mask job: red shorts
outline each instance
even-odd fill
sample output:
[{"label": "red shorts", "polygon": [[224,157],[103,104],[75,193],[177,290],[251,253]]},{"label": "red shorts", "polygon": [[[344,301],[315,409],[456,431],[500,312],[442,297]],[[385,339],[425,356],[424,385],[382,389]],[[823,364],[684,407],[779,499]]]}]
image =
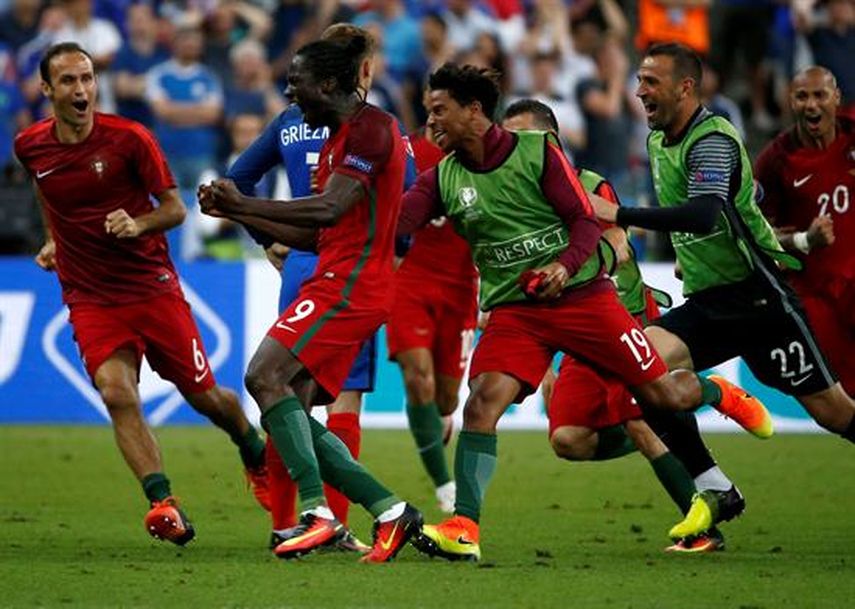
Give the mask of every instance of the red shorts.
[{"label": "red shorts", "polygon": [[794,281],[794,286],[805,309],[812,330],[821,349],[849,396],[855,395],[855,365],[851,356],[855,350],[855,279],[840,277],[824,281],[821,288],[807,288]]},{"label": "red shorts", "polygon": [[289,349],[308,371],[319,386],[318,404],[327,404],[338,396],[364,341],[371,337],[388,316],[388,308],[377,307],[375,303],[385,300],[385,294],[375,299],[363,297],[351,300],[343,296],[344,282],[336,279],[310,282],[301,287],[299,294],[268,331],[267,335]]},{"label": "red shorts", "polygon": [[398,353],[412,349],[427,348],[433,355],[435,373],[459,379],[462,378],[474,340],[474,334],[477,323],[477,286],[474,281],[471,286],[460,287],[434,282],[418,284],[408,281],[396,283],[395,302],[387,324],[387,342],[390,359],[395,359]]},{"label": "red shorts", "polygon": [[[558,375],[548,407],[549,429],[550,436],[558,427],[569,426],[577,426],[596,430],[622,423],[628,420],[640,418],[642,413],[627,386],[614,376],[601,373],[591,366],[566,354],[562,359]],[[660,316],[658,307],[648,291],[647,308],[644,314],[636,317],[637,322],[653,320]]]},{"label": "red shorts", "polygon": [[93,380],[99,367],[119,349],[128,348],[134,351],[140,364],[144,354],[153,369],[163,378],[173,383],[185,395],[205,392],[216,385],[213,373],[209,366],[202,340],[188,304],[180,294],[168,293],[143,301],[129,304],[110,306],[86,303],[73,304],[70,308],[70,322],[87,372]]},{"label": "red shorts", "polygon": [[475,350],[470,370],[470,378],[489,372],[501,372],[515,377],[523,386],[517,400],[521,400],[539,385],[556,352],[562,351],[586,362],[599,372],[616,377],[623,384],[631,387],[651,382],[667,372],[667,367],[648,341],[638,323],[621,304],[613,287],[609,285],[600,290],[549,303],[523,303],[504,305],[495,308]]}]

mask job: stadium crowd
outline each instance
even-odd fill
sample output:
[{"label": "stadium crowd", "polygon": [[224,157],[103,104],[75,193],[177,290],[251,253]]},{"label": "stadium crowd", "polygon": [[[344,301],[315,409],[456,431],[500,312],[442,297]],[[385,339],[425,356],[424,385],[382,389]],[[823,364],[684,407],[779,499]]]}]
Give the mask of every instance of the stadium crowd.
[{"label": "stadium crowd", "polygon": [[[407,131],[415,131],[425,120],[422,91],[427,75],[447,60],[496,68],[502,73],[500,110],[520,98],[534,98],[548,105],[558,118],[563,144],[580,165],[598,172],[612,183],[625,206],[655,206],[644,145],[648,131],[643,107],[634,96],[637,54],[651,44],[668,40],[685,43],[705,58],[704,99],[710,110],[731,120],[756,153],[788,119],[787,85],[797,69],[814,63],[828,67],[837,78],[847,113],[855,109],[855,71],[847,60],[855,55],[855,4],[850,0],[794,0],[791,5],[763,0],[385,0],[5,0],[0,0],[0,151],[6,217],[20,217],[0,231],[0,253],[31,251],[38,245],[37,210],[24,185],[25,175],[11,153],[14,134],[49,111],[41,91],[38,63],[43,51],[56,42],[75,41],[91,51],[99,74],[99,109],[137,120],[152,129],[165,152],[191,214],[187,223],[169,236],[173,254],[184,261],[200,258],[237,259],[259,252],[234,224],[200,215],[194,194],[197,184],[223,174],[229,164],[288,103],[283,95],[287,68],[294,51],[333,22],[349,21],[367,28],[381,41],[369,101],[397,116]],[[666,241],[642,236],[634,241],[641,259],[668,257]],[[272,172],[264,188],[283,199],[288,183],[281,172]]]}]

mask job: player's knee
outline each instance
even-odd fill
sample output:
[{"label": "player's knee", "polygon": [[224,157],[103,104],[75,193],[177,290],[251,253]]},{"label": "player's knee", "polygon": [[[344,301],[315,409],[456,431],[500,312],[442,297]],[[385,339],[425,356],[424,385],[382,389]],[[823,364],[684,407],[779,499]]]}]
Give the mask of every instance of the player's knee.
[{"label": "player's knee", "polygon": [[464,425],[464,429],[475,431],[493,431],[503,410],[494,392],[482,385],[476,389],[471,393],[465,405],[463,415]]},{"label": "player's knee", "polygon": [[634,394],[647,406],[662,410],[680,411],[692,409],[695,405],[699,396],[693,380],[689,379],[694,373],[684,370],[665,374],[654,381],[638,387],[634,388]]},{"label": "player's knee", "polygon": [[840,433],[847,429],[855,414],[855,404],[852,400],[842,389],[838,384],[818,394],[801,399],[802,403],[817,423],[825,429],[835,433]]},{"label": "player's knee", "polygon": [[455,411],[459,403],[459,395],[458,391],[440,386],[437,389],[436,398],[436,402],[439,410],[442,415],[450,415]]},{"label": "player's knee", "polygon": [[404,371],[404,379],[409,398],[419,404],[427,404],[433,401],[436,396],[435,379],[433,374],[428,367],[416,366],[408,366]]},{"label": "player's knee", "polygon": [[276,387],[280,384],[276,377],[263,359],[259,358],[253,358],[249,365],[244,377],[244,383],[247,390],[259,405],[267,403],[272,395],[276,393]]},{"label": "player's knee", "polygon": [[588,442],[584,442],[580,435],[567,428],[558,428],[550,435],[550,444],[556,456],[560,458],[572,461],[580,461],[589,460],[593,454]]},{"label": "player's knee", "polygon": [[138,409],[140,406],[140,400],[135,386],[119,381],[109,381],[99,386],[99,391],[102,399],[109,412],[113,413],[130,409]]}]

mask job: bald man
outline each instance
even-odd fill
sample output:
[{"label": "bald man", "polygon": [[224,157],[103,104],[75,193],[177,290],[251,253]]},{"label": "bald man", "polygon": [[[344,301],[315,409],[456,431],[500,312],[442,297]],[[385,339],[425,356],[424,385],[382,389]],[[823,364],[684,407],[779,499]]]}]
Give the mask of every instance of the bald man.
[{"label": "bald man", "polygon": [[814,66],[799,72],[791,83],[789,99],[795,125],[771,141],[757,159],[755,172],[759,187],[757,195],[763,212],[776,229],[783,246],[803,258],[804,270],[788,274],[790,281],[801,299],[819,344],[849,395],[855,395],[855,360],[850,356],[855,350],[855,210],[855,122],[839,114],[841,95],[833,74],[825,68]]}]

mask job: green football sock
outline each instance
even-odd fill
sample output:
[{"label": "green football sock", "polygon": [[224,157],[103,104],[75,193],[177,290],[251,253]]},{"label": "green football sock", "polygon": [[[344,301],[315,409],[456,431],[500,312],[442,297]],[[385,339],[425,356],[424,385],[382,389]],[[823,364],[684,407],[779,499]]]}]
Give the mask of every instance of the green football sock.
[{"label": "green football sock", "polygon": [[455,459],[455,474],[457,489],[455,513],[478,522],[480,517],[480,509],[489,483],[495,471],[497,455],[497,435],[466,431],[462,431],[459,435]]},{"label": "green football sock", "polygon": [[636,447],[621,424],[597,430],[598,441],[592,461],[603,461],[618,458],[635,451]]},{"label": "green football sock", "polygon": [[417,405],[408,403],[406,408],[410,431],[414,439],[424,466],[436,488],[450,481],[443,443],[443,426],[438,407],[435,402],[424,405]]},{"label": "green football sock", "polygon": [[649,462],[662,485],[683,514],[687,513],[690,507],[692,498],[696,491],[694,481],[682,462],[669,451]]},{"label": "green football sock", "polygon": [[244,466],[249,469],[255,469],[265,464],[265,457],[264,453],[265,447],[265,443],[255,428],[251,424],[246,433],[242,435],[231,436],[232,442],[238,447],[241,460]]},{"label": "green football sock", "polygon": [[324,481],[343,494],[350,500],[363,506],[376,517],[401,500],[382,485],[359,463],[354,459],[346,445],[334,434],[312,417],[308,417],[321,474]]},{"label": "green football sock", "polygon": [[143,491],[150,502],[161,501],[165,499],[171,495],[171,491],[169,479],[161,472],[146,475],[141,481]]},{"label": "green football sock", "polygon": [[294,395],[282,399],[261,415],[262,425],[270,436],[289,473],[299,490],[301,512],[311,509],[325,503],[325,500],[318,462],[312,440],[312,434],[308,416],[299,400]]},{"label": "green football sock", "polygon": [[722,395],[720,387],[715,383],[706,378],[699,375],[696,375],[701,386],[702,396],[701,395],[702,404],[708,404],[714,406],[718,405],[721,401]]}]

